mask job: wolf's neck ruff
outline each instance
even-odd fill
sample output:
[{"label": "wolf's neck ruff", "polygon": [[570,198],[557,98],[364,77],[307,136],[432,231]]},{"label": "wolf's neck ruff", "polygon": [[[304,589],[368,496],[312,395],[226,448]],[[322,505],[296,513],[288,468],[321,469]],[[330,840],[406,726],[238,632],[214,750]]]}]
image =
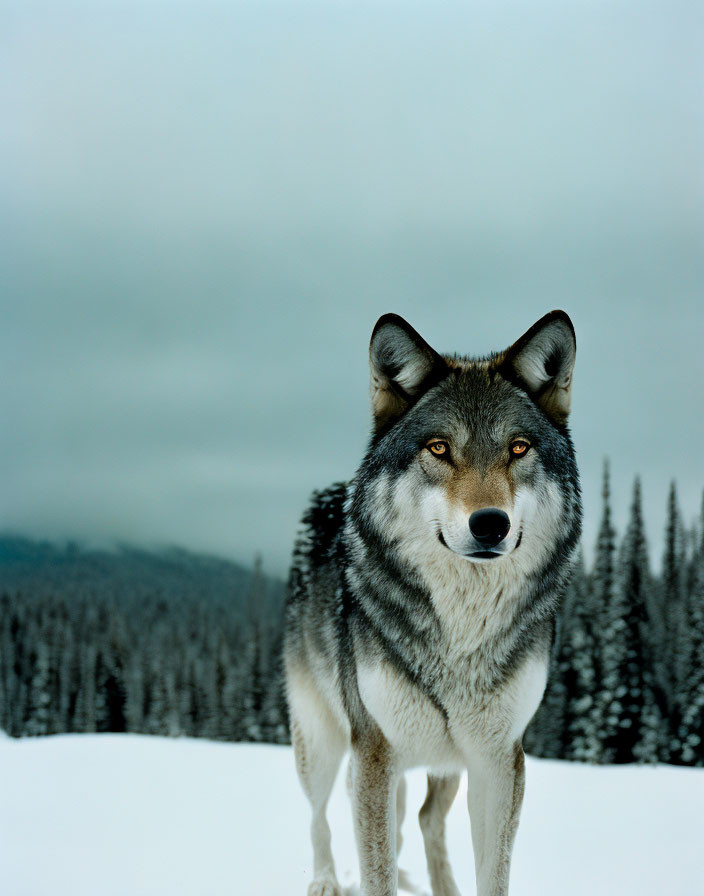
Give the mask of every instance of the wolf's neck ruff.
[{"label": "wolf's neck ruff", "polygon": [[411,491],[401,479],[379,478],[371,488],[373,496],[363,494],[368,485],[352,483],[348,489],[343,537],[347,552],[346,577],[365,622],[359,628],[359,639],[375,639],[389,660],[414,670],[414,676],[429,695],[435,692],[437,675],[446,678],[457,662],[465,662],[473,671],[473,689],[489,692],[505,678],[522,653],[530,652],[546,621],[551,622],[561,590],[570,572],[563,559],[570,556],[578,538],[578,518],[574,512],[575,494],[556,494],[555,503],[565,500],[564,521],[549,553],[528,538],[521,550],[497,563],[473,564],[446,548],[424,524],[414,525],[421,518]]}]

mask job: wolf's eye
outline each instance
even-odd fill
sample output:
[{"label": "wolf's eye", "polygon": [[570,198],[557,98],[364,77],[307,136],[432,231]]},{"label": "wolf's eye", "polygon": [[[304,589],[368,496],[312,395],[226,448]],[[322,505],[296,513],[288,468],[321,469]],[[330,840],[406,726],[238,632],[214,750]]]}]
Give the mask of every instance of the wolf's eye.
[{"label": "wolf's eye", "polygon": [[527,441],[518,439],[511,443],[510,447],[510,451],[513,457],[518,457],[523,456],[530,449],[530,445]]},{"label": "wolf's eye", "polygon": [[437,457],[448,456],[449,452],[449,447],[446,442],[438,440],[434,440],[426,444],[426,448]]}]

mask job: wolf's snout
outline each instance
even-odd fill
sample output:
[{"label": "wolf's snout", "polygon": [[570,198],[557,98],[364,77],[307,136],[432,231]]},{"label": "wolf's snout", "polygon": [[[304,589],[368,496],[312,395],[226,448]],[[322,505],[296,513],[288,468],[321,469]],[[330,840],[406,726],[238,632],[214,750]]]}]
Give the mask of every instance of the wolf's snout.
[{"label": "wolf's snout", "polygon": [[469,519],[469,529],[476,540],[483,548],[492,548],[498,545],[506,536],[510,528],[510,520],[508,515],[499,508],[483,508],[472,513]]}]

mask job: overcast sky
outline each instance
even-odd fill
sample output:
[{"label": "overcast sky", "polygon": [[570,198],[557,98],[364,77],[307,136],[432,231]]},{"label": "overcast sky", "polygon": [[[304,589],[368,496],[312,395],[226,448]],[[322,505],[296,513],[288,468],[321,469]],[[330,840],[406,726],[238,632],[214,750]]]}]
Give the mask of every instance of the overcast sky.
[{"label": "overcast sky", "polygon": [[425,4],[263,3],[61,4],[60,11],[22,2],[0,6],[0,212],[2,419],[0,529],[40,536],[159,545],[175,543],[248,561],[259,549],[270,572],[285,571],[296,524],[310,490],[354,473],[369,433],[367,350],[373,323],[384,311],[402,313],[437,350],[479,354],[505,347],[548,310],[563,307],[574,320],[578,342],[572,424],[583,480],[589,546],[599,517],[599,469],[605,454],[612,459],[616,521],[624,524],[634,473],[642,475],[648,533],[659,556],[668,480],[675,476],[687,520],[697,513],[704,480],[704,350],[704,31],[700,4],[626,2]]}]

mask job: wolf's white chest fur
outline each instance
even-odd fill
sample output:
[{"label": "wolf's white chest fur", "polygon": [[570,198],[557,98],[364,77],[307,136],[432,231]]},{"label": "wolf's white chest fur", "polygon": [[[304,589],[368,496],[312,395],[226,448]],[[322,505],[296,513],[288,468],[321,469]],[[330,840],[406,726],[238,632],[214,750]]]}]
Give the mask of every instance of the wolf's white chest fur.
[{"label": "wolf's white chest fur", "polygon": [[500,689],[492,694],[474,694],[463,689],[461,675],[453,688],[449,688],[443,704],[447,712],[447,720],[426,696],[388,663],[382,662],[372,665],[362,665],[358,670],[358,684],[362,700],[405,767],[424,766],[446,773],[464,768],[467,763],[467,756],[476,749],[503,748],[519,740],[542,699],[547,675],[547,658],[530,657]]},{"label": "wolf's white chest fur", "polygon": [[388,663],[381,661],[369,662],[358,669],[358,681],[362,700],[406,766],[426,765],[440,772],[465,767],[468,753],[478,746],[501,748],[518,740],[539,705],[546,684],[548,656],[530,655],[499,688],[490,690],[480,648],[510,622],[521,577],[519,571],[507,564],[501,569],[496,565],[469,566],[462,558],[454,559],[442,548],[442,552],[426,554],[423,571],[442,630],[441,676],[438,695],[447,714],[447,720],[426,696]]}]

